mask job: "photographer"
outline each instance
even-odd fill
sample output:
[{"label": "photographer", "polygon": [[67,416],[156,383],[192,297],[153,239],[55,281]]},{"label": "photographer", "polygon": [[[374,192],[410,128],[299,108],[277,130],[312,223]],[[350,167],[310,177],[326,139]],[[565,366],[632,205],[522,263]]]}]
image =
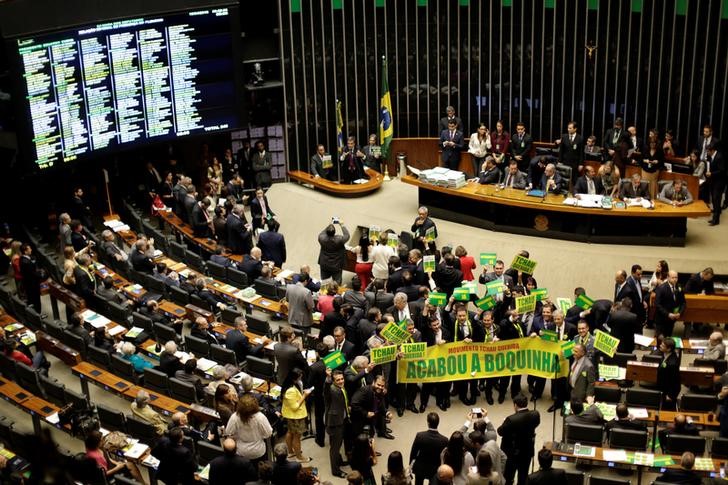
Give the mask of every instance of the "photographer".
[{"label": "photographer", "polygon": [[[333,217],[331,223],[319,234],[318,241],[321,249],[319,255],[318,262],[320,266],[320,271],[321,281],[330,278],[341,285],[343,267],[346,261],[346,251],[345,244],[350,239],[350,234],[348,230],[343,224],[338,217]],[[336,231],[337,224],[340,227],[342,234],[337,236]]]}]

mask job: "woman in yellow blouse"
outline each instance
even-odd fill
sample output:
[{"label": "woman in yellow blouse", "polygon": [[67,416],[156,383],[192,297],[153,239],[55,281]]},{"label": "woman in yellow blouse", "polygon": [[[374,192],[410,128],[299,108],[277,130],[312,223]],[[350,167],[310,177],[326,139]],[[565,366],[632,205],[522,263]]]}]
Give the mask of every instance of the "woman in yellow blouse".
[{"label": "woman in yellow blouse", "polygon": [[287,421],[288,431],[285,438],[286,444],[291,455],[295,456],[296,460],[302,463],[307,463],[313,460],[309,457],[303,457],[301,447],[301,439],[302,435],[306,430],[306,425],[307,411],[305,402],[307,398],[311,393],[313,388],[304,390],[302,381],[303,371],[295,367],[289,374],[285,380],[282,387],[282,407],[281,414]]}]

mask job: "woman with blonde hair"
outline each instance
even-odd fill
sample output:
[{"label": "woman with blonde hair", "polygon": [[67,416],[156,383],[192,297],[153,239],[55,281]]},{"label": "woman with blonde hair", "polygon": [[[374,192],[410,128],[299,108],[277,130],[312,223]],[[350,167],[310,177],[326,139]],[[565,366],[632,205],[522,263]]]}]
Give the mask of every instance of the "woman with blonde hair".
[{"label": "woman with blonde hair", "polygon": [[611,160],[606,162],[599,168],[598,173],[605,191],[605,195],[612,197],[615,197],[619,191],[621,178],[619,169]]}]

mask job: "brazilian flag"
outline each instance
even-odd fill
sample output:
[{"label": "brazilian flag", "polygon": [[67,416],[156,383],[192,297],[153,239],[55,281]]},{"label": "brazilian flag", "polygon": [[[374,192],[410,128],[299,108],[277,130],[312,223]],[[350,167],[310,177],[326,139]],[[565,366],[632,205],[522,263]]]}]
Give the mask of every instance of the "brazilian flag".
[{"label": "brazilian flag", "polygon": [[388,158],[390,144],[393,137],[393,122],[392,107],[388,83],[388,72],[386,59],[383,55],[382,60],[382,92],[380,104],[380,116],[379,137],[381,144],[381,154],[383,159]]},{"label": "brazilian flag", "polygon": [[341,101],[337,99],[336,102],[336,120],[337,138],[337,142],[338,152],[340,155],[343,151],[344,144],[343,125],[343,119],[341,109]]}]

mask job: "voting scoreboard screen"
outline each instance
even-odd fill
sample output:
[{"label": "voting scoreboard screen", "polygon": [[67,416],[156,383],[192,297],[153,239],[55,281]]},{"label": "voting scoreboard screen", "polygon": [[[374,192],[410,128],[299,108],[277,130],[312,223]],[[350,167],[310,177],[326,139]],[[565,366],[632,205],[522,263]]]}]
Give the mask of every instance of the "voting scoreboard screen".
[{"label": "voting scoreboard screen", "polygon": [[20,108],[25,113],[25,149],[30,160],[39,169],[62,165],[86,156],[178,137],[233,129],[239,125],[237,88],[240,77],[234,61],[239,34],[238,11],[233,7],[219,7],[101,22],[59,32],[13,39],[21,81],[22,102]]}]

